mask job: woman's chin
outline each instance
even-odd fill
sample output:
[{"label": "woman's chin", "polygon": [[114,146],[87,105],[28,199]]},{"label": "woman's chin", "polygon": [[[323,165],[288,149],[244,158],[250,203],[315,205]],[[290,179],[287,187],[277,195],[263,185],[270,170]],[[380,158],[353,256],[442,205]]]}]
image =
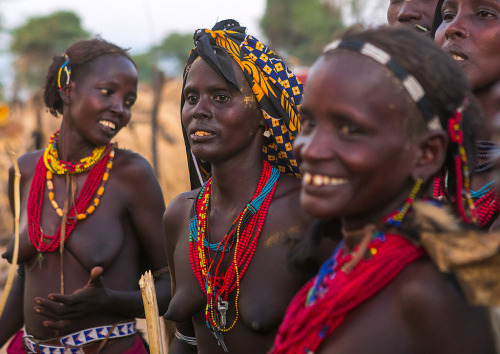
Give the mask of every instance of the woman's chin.
[{"label": "woman's chin", "polygon": [[310,196],[306,194],[302,193],[301,198],[301,205],[304,211],[309,215],[315,218],[322,219],[331,219],[339,217],[343,208],[339,208],[339,207],[333,204],[331,199],[326,199]]}]

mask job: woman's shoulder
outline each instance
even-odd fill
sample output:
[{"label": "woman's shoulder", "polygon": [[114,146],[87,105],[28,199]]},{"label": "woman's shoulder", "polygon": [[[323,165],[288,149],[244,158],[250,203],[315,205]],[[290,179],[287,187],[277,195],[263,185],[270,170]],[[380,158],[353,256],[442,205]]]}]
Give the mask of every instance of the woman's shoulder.
[{"label": "woman's shoulder", "polygon": [[108,183],[119,185],[122,194],[129,199],[130,205],[138,203],[144,206],[144,203],[154,205],[162,205],[162,213],[164,208],[163,194],[154,170],[148,161],[144,157],[137,153],[128,150],[116,149],[112,167],[110,174],[110,179]]},{"label": "woman's shoulder", "polygon": [[159,185],[156,175],[151,165],[147,159],[138,153],[129,150],[121,149],[115,149],[115,156],[113,162],[113,166],[110,174],[119,177],[119,181],[124,184],[124,186],[132,189],[137,190],[151,186],[155,187]]},{"label": "woman's shoulder", "polygon": [[122,171],[125,173],[134,175],[141,174],[154,173],[151,165],[146,158],[138,153],[129,150],[116,148],[115,151],[115,155],[113,165],[113,169]]},{"label": "woman's shoulder", "polygon": [[[30,152],[24,154],[17,159],[18,162],[21,175],[32,175],[34,172],[37,164],[39,160],[43,154],[44,150],[38,150]],[[13,168],[13,166],[11,166],[11,171]]]},{"label": "woman's shoulder", "polygon": [[177,237],[183,233],[182,230],[186,229],[190,215],[190,211],[198,193],[199,189],[185,192],[178,195],[169,203],[163,215],[163,226],[167,248],[168,249],[173,250],[177,241]]},{"label": "woman's shoulder", "polygon": [[430,259],[424,258],[409,265],[402,271],[398,280],[398,303],[403,311],[414,311],[431,310],[447,299],[461,297],[459,290],[454,282],[439,271]]},{"label": "woman's shoulder", "polygon": [[174,224],[178,224],[178,220],[183,220],[183,216],[187,215],[191,209],[194,202],[199,192],[199,188],[197,189],[181,193],[178,195],[170,202],[165,211],[163,219],[164,219],[164,224],[168,225],[170,223]]},{"label": "woman's shoulder", "polygon": [[[492,348],[493,344],[488,314],[485,308],[469,305],[465,297],[460,290],[456,281],[451,275],[440,272],[430,259],[424,258],[411,264],[400,274],[395,284],[397,304],[403,320],[415,341],[424,351],[430,348],[473,348],[476,342],[481,342],[481,346],[476,346],[477,352],[488,352],[487,348]],[[457,338],[460,333],[467,334],[467,338]]]}]

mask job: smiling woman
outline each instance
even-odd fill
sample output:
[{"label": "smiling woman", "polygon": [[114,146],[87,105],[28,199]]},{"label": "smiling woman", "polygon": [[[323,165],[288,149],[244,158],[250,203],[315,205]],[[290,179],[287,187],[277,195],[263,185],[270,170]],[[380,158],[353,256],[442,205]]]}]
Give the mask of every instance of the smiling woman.
[{"label": "smiling woman", "polygon": [[[427,254],[421,234],[443,232],[443,224],[455,227],[452,237],[457,237],[460,227],[455,218],[460,214],[466,219],[469,212],[462,206],[462,189],[467,190],[467,158],[471,160],[474,141],[471,128],[478,111],[464,77],[456,63],[427,38],[409,30],[380,28],[364,31],[351,30],[339,40],[331,43],[311,69],[301,109],[302,130],[295,142],[294,149],[304,174],[301,192],[301,204],[306,213],[324,220],[341,220],[343,240],[328,261],[324,263],[316,277],[305,285],[290,304],[275,341],[274,353],[492,353],[493,342],[488,325],[488,315],[484,308],[469,306],[453,280],[440,273]],[[453,201],[454,214],[449,216],[441,204],[428,200],[428,192],[434,178],[444,167],[449,169],[447,190]],[[451,126],[459,130],[447,130]]]},{"label": "smiling woman", "polygon": [[[45,104],[53,115],[62,115],[61,129],[52,136],[46,149],[26,154],[19,158],[21,173],[21,204],[23,208],[19,252],[19,273],[5,311],[0,320],[0,344],[24,324],[24,328],[11,343],[7,353],[23,352],[25,346],[30,352],[129,353],[146,353],[145,349],[136,332],[135,318],[144,314],[138,283],[141,272],[146,269],[158,270],[156,286],[161,308],[165,308],[169,300],[169,280],[161,235],[161,217],[165,208],[160,187],[149,164],[139,155],[116,147],[112,140],[120,130],[131,121],[131,109],[137,94],[137,72],[134,63],[125,50],[101,39],[95,39],[76,43],[67,49],[64,55],[55,57],[47,75],[44,94]],[[11,167],[9,191],[13,206],[13,171]],[[13,242],[3,256],[10,260],[13,253]],[[141,181],[141,188],[137,188],[137,181]]]}]

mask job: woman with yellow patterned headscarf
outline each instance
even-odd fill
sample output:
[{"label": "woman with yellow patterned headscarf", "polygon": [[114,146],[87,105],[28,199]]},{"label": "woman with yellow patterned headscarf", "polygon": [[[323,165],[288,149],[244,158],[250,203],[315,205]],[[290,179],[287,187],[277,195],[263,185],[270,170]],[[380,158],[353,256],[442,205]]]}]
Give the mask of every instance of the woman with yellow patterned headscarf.
[{"label": "woman with yellow patterned headscarf", "polygon": [[[293,247],[307,234],[311,220],[304,216],[299,207],[300,173],[291,149],[291,142],[300,128],[297,107],[302,98],[302,85],[276,54],[245,31],[235,20],[220,21],[213,29],[197,30],[194,36],[195,45],[186,64],[182,97],[182,121],[192,175],[192,184],[202,187],[178,196],[167,209],[164,218],[164,227],[167,246],[167,257],[172,274],[173,290],[172,298],[166,317],[176,322],[177,330],[172,350],[189,349],[212,353],[228,351],[242,353],[263,353],[269,350],[288,303],[309,277],[308,273],[288,265],[287,259]],[[322,245],[323,252],[317,251],[318,261],[327,257],[331,249]]]},{"label": "woman with yellow patterned headscarf", "polygon": [[[303,90],[303,85],[287,67],[283,60],[269,48],[252,36],[244,34],[246,29],[233,20],[220,21],[213,29],[201,29],[196,31],[194,35],[195,48],[191,52],[184,71],[184,85],[190,68],[193,62],[200,57],[226,80],[227,84],[238,87],[232,65],[233,61],[237,63],[256,98],[259,107],[265,119],[267,140],[263,148],[264,158],[272,164],[277,166],[280,172],[293,175],[300,179],[300,172],[291,148],[291,142],[300,129],[300,122],[298,118],[298,108],[302,100]],[[192,187],[198,186],[206,180],[209,175],[209,166],[198,161],[194,167],[192,156],[189,151],[189,143],[186,138],[190,167]],[[184,105],[183,99],[180,107]]]}]

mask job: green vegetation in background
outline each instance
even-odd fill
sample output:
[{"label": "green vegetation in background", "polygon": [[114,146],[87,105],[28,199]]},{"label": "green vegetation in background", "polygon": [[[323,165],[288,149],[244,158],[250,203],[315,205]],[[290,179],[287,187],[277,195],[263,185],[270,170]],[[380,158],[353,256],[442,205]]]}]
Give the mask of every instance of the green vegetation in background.
[{"label": "green vegetation in background", "polygon": [[319,55],[324,45],[331,41],[335,34],[340,30],[345,28],[339,7],[335,6],[331,3],[325,3],[318,0],[267,0],[267,5],[265,13],[260,22],[261,28],[268,39],[271,47],[286,57],[292,56],[298,58],[302,65],[311,65]]},{"label": "green vegetation in background", "polygon": [[34,17],[29,18],[26,23],[12,30],[12,41],[10,47],[11,51],[15,55],[14,66],[16,73],[16,82],[19,88],[24,88],[32,91],[40,89],[43,85],[47,70],[54,56],[63,54],[66,47],[78,40],[89,38],[90,34],[82,26],[81,20],[74,12],[68,11],[59,11],[46,16]]},{"label": "green vegetation in background", "polygon": [[169,69],[167,73],[170,76],[181,76],[186,61],[189,55],[190,51],[194,46],[193,41],[193,33],[188,33],[184,34],[180,33],[171,33],[164,38],[159,45],[153,47],[145,53],[133,56],[134,61],[135,60],[138,67],[140,81],[151,83],[153,67],[164,61],[168,61],[169,65]]}]

